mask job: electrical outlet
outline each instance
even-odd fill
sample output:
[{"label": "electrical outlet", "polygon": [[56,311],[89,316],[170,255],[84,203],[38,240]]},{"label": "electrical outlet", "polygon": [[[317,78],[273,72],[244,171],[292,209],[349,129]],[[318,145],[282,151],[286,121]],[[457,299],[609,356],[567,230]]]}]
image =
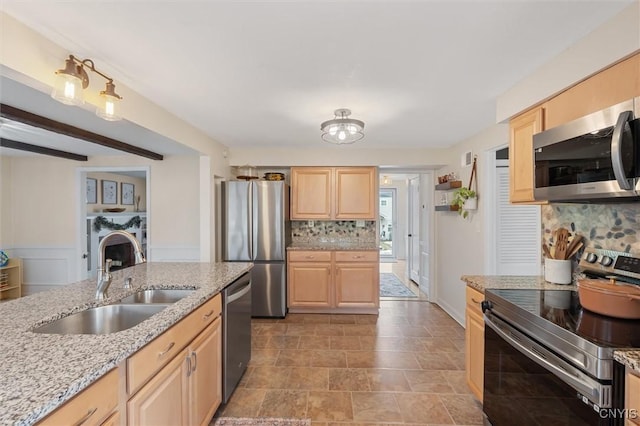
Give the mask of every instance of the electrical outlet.
[{"label": "electrical outlet", "polygon": [[365,221],[363,220],[356,220],[356,227],[359,228],[364,228],[365,224]]},{"label": "electrical outlet", "polygon": [[314,225],[314,221],[312,220],[308,220],[307,222],[307,226],[309,227],[313,227]]}]

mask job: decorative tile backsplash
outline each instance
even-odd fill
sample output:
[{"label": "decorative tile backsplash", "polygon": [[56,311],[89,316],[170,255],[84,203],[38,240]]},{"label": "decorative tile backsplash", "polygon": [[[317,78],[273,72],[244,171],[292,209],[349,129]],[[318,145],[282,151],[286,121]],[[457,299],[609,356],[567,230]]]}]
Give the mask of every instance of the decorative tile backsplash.
[{"label": "decorative tile backsplash", "polygon": [[550,243],[552,236],[552,231],[562,226],[573,233],[581,234],[586,240],[587,246],[599,248],[640,254],[640,240],[638,236],[640,232],[640,203],[629,203],[627,204],[553,204],[541,206],[543,241]]},{"label": "decorative tile backsplash", "polygon": [[364,221],[364,227],[356,227],[356,221],[314,221],[313,226],[309,226],[307,221],[291,221],[292,242],[296,243],[306,243],[311,241],[322,242],[342,242],[346,243],[351,242],[355,243],[376,242],[376,221]]}]

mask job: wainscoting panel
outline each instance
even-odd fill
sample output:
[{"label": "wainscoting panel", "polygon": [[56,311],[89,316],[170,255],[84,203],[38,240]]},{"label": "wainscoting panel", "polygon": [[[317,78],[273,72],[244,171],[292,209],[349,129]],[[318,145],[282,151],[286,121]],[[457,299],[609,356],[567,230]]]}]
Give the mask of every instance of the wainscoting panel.
[{"label": "wainscoting panel", "polygon": [[22,258],[23,266],[23,294],[26,295],[45,290],[72,283],[76,281],[75,247],[49,247],[45,248],[25,247],[20,247],[11,249],[11,256]]}]

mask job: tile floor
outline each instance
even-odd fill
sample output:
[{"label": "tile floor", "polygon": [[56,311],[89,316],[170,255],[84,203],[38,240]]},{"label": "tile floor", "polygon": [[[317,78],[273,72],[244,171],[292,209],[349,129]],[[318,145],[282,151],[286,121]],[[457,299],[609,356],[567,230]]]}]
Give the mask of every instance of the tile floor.
[{"label": "tile floor", "polygon": [[313,425],[425,424],[454,424],[461,425],[482,424],[480,405],[470,393],[465,381],[464,364],[464,329],[437,306],[426,301],[383,300],[379,315],[333,315],[291,314],[282,320],[253,319],[252,360],[239,386],[227,405],[219,410],[217,416],[310,418]]}]

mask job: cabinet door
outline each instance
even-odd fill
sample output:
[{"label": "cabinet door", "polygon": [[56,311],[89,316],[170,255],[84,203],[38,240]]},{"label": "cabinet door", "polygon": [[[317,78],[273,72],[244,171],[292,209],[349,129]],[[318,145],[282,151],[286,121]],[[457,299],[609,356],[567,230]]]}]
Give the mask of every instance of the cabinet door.
[{"label": "cabinet door", "polygon": [[332,219],[332,168],[328,167],[313,167],[295,168],[291,168],[291,219]]},{"label": "cabinet door", "polygon": [[288,273],[288,301],[289,307],[332,307],[331,276],[331,263],[309,263],[301,262],[299,263],[290,263]]},{"label": "cabinet door", "polygon": [[466,367],[466,377],[468,385],[478,400],[482,401],[483,394],[484,364],[484,324],[482,316],[478,315],[471,307],[467,306],[466,313],[466,326],[465,333],[466,351],[465,355]]},{"label": "cabinet door", "polygon": [[190,425],[208,425],[216,410],[222,401],[221,358],[221,318],[219,317],[196,338],[190,346],[191,367],[190,382]]},{"label": "cabinet door", "polygon": [[189,370],[187,355],[191,353],[184,349],[174,358],[135,395],[127,403],[128,426],[141,425],[170,426],[185,425],[189,423],[188,408],[188,391],[189,379],[187,375]]},{"label": "cabinet door", "polygon": [[371,167],[358,167],[354,168],[336,168],[335,173],[336,184],[335,201],[336,208],[335,213],[335,219],[366,219],[375,220],[378,195],[377,186],[376,169]]},{"label": "cabinet door", "polygon": [[511,120],[510,125],[509,163],[510,183],[510,201],[513,203],[534,201],[533,193],[534,181],[533,135],[543,130],[543,111],[540,106]]},{"label": "cabinet door", "polygon": [[379,307],[379,267],[377,263],[337,263],[335,266],[336,273],[335,277],[336,299],[336,307]]},{"label": "cabinet door", "polygon": [[630,372],[628,366],[625,381],[625,405],[627,416],[625,420],[625,425],[629,426],[632,425],[640,425],[640,377]]}]

